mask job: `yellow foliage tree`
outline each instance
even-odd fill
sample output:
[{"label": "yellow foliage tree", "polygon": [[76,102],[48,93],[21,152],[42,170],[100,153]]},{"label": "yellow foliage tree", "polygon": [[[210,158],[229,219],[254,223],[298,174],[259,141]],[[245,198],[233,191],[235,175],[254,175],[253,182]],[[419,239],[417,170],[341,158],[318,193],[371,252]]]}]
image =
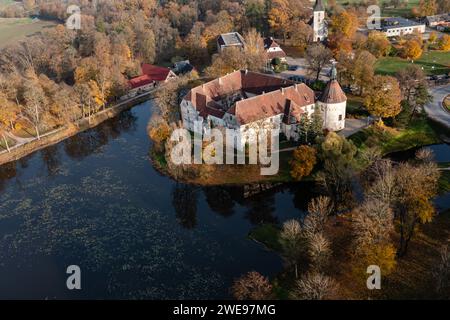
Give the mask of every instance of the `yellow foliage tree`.
[{"label": "yellow foliage tree", "polygon": [[411,39],[406,41],[402,48],[401,52],[401,56],[406,59],[416,60],[416,59],[420,58],[423,52],[421,45],[418,41],[414,39]]},{"label": "yellow foliage tree", "polygon": [[450,51],[450,35],[444,35],[440,38],[439,43],[439,49],[442,50],[446,51]]},{"label": "yellow foliage tree", "polygon": [[317,162],[316,149],[308,146],[301,146],[294,151],[292,160],[290,161],[291,167],[291,175],[295,180],[300,181],[304,177],[309,176],[314,168]]},{"label": "yellow foliage tree", "polygon": [[389,76],[382,76],[378,75],[373,78],[372,84],[369,88],[365,99],[364,104],[368,111],[373,115],[380,117],[387,118],[394,117],[401,112],[401,91],[397,79]]}]

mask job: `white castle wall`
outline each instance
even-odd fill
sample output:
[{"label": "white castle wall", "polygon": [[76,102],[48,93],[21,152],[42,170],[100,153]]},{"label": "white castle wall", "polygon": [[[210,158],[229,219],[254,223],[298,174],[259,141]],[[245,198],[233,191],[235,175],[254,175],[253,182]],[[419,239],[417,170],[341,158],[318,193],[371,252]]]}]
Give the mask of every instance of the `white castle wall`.
[{"label": "white castle wall", "polygon": [[324,122],[324,128],[333,131],[339,131],[345,128],[346,108],[347,102],[345,101],[341,103],[331,104],[326,104],[319,101],[318,104],[321,108],[323,114]]}]

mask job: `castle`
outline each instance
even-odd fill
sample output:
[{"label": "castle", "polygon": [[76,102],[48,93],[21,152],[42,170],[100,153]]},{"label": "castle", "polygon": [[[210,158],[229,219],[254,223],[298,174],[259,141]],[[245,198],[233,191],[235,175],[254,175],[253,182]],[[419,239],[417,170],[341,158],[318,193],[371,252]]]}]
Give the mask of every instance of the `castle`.
[{"label": "castle", "polygon": [[238,130],[244,140],[249,129],[258,130],[280,124],[279,130],[290,140],[296,141],[300,139],[300,126],[302,117],[311,117],[318,107],[323,119],[323,128],[332,131],[338,131],[345,128],[345,123],[347,99],[336,78],[336,70],[333,66],[331,78],[323,92],[316,99],[316,93],[304,83],[298,84],[291,81],[269,75],[243,70],[237,71],[194,88],[182,99],[180,106],[182,120],[184,128],[194,132],[199,130],[195,127],[195,123],[201,123],[203,132],[214,127],[220,127]]}]

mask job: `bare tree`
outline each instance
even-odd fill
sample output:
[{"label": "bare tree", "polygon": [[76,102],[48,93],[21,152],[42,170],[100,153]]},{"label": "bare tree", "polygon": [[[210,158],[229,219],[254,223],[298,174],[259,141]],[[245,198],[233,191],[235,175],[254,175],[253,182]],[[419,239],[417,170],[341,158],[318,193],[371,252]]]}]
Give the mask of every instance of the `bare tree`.
[{"label": "bare tree", "polygon": [[272,286],[267,278],[258,273],[253,271],[243,276],[235,281],[232,288],[232,292],[234,297],[238,300],[267,300],[272,298]]},{"label": "bare tree", "polygon": [[304,220],[303,231],[306,237],[309,237],[317,233],[322,232],[325,226],[325,223],[328,217],[333,211],[333,207],[330,198],[321,196],[317,198],[312,199],[308,206],[308,214]]},{"label": "bare tree", "polygon": [[390,242],[391,235],[394,230],[394,216],[389,204],[381,200],[376,199],[367,201],[358,209],[357,209],[353,217],[353,232],[355,236],[355,248],[365,248],[373,244],[378,244]]},{"label": "bare tree", "polygon": [[296,220],[289,220],[283,224],[283,227],[280,236],[280,243],[283,249],[283,252],[285,256],[292,265],[294,265],[295,273],[296,278],[298,278],[298,260],[299,256],[303,249],[302,243],[303,239],[302,234],[302,229],[300,223]]},{"label": "bare tree", "polygon": [[297,300],[321,300],[330,299],[334,298],[337,293],[338,286],[335,280],[330,277],[320,273],[316,272],[310,272],[305,275],[299,280],[295,282],[295,287],[291,293],[291,298]]},{"label": "bare tree", "polygon": [[308,240],[308,255],[310,259],[311,265],[312,270],[320,272],[321,270],[325,269],[329,262],[331,256],[331,252],[330,243],[323,233],[316,233],[311,236]]},{"label": "bare tree", "polygon": [[323,68],[328,64],[329,64],[332,57],[331,51],[322,44],[315,44],[308,47],[306,51],[306,60],[311,70],[315,75],[315,80],[317,81]]},{"label": "bare tree", "polygon": [[433,271],[433,277],[435,280],[435,286],[436,294],[441,298],[446,298],[442,296],[446,291],[448,295],[450,293],[446,290],[450,289],[450,251],[448,245],[444,245],[440,251],[440,258],[439,262]]}]

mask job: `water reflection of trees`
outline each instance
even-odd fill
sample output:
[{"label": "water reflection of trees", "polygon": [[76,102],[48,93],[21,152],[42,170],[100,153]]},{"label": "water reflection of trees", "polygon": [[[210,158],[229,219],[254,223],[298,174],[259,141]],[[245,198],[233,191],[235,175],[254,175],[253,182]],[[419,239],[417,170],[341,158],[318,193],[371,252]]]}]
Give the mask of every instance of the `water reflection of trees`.
[{"label": "water reflection of trees", "polygon": [[101,147],[107,144],[111,139],[115,139],[125,132],[131,132],[135,131],[137,127],[136,122],[137,119],[131,111],[125,111],[119,116],[108,120],[96,127],[81,133],[64,141],[64,149],[67,155],[75,159],[80,160],[94,153],[99,152]]},{"label": "water reflection of trees", "polygon": [[208,187],[203,189],[204,195],[205,193],[206,200],[210,208],[215,212],[222,216],[227,217],[234,215],[234,207],[235,203],[229,191],[222,187]]},{"label": "water reflection of trees", "polygon": [[57,145],[47,147],[41,151],[41,156],[44,164],[47,170],[48,176],[52,176],[56,175],[59,171],[59,169],[61,166],[61,155],[59,149]]},{"label": "water reflection of trees", "polygon": [[252,224],[257,225],[263,223],[278,223],[278,219],[274,216],[275,208],[275,193],[269,192],[265,192],[245,200],[244,204],[247,209],[245,215],[245,216]]},{"label": "water reflection of trees", "polygon": [[4,191],[5,187],[7,181],[16,177],[17,173],[16,163],[14,162],[12,163],[8,163],[4,165],[0,166],[0,191]]},{"label": "water reflection of trees", "polygon": [[174,186],[172,193],[172,203],[176,213],[177,220],[181,226],[187,229],[194,229],[197,224],[197,208],[198,192],[198,188],[195,186],[177,183]]}]

